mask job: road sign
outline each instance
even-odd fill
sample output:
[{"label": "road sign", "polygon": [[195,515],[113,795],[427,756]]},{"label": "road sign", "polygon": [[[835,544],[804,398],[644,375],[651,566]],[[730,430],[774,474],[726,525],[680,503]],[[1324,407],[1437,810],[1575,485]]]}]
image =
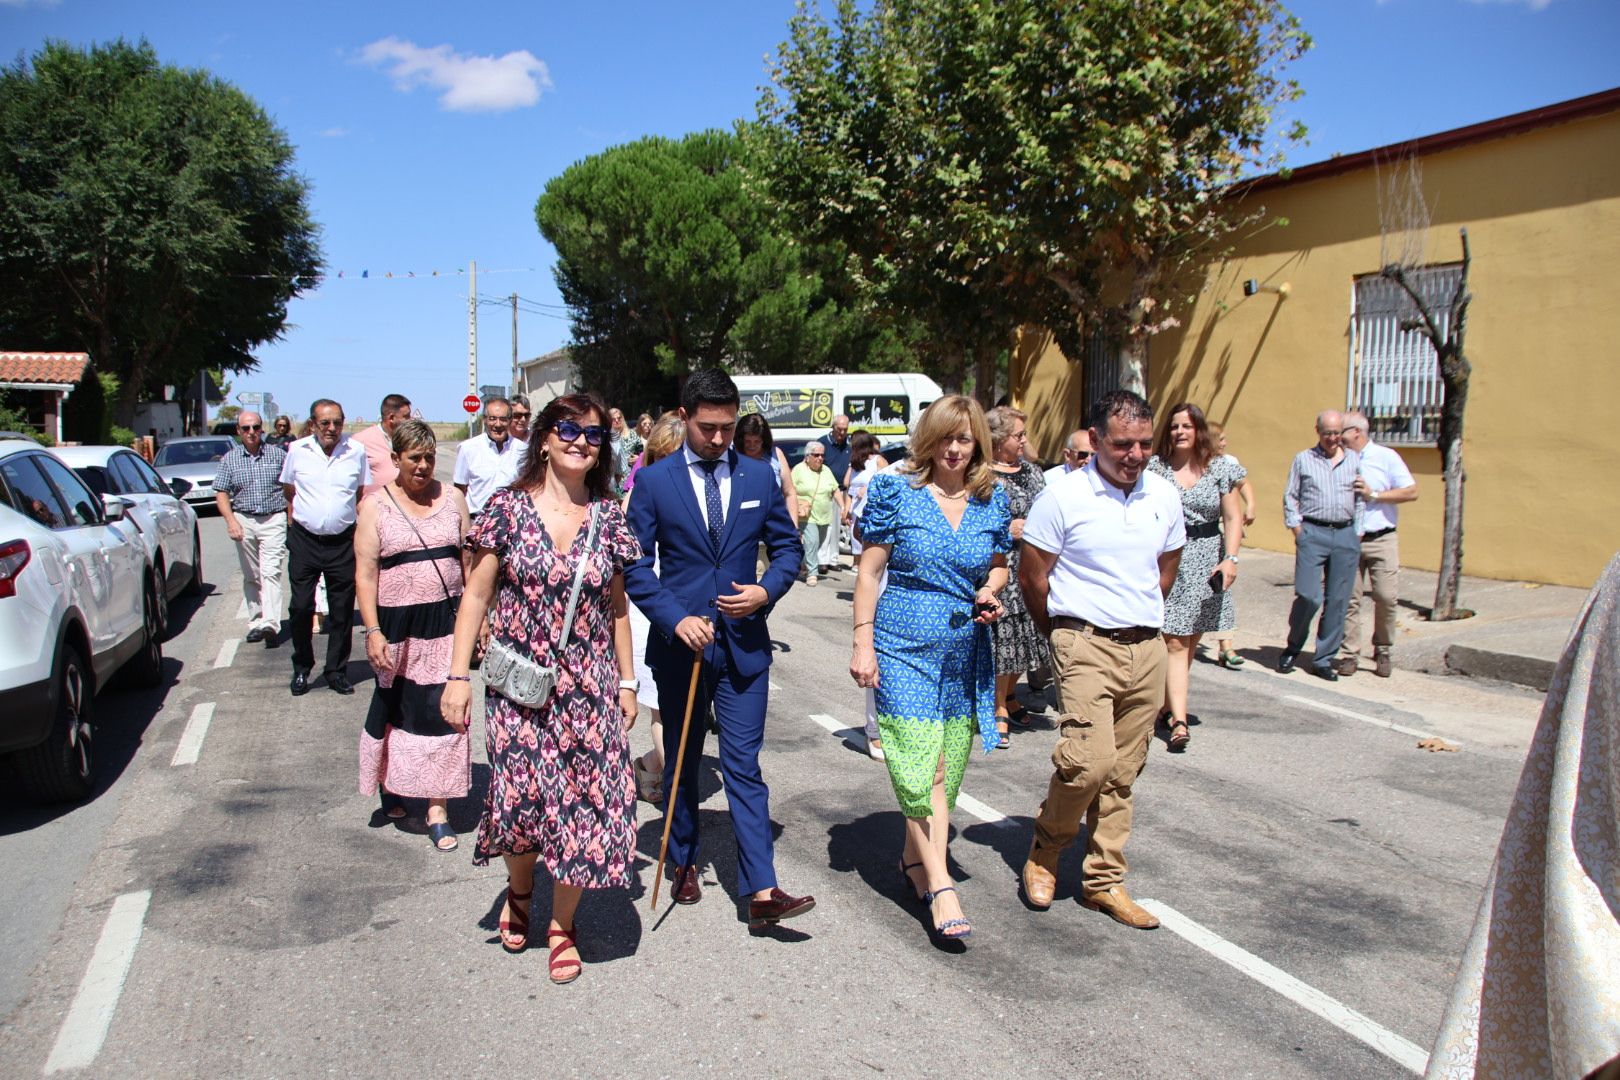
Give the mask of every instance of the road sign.
[{"label": "road sign", "polygon": [[263,407],[269,396],[261,392],[241,392],[236,395],[238,403],[245,409],[255,409]]},{"label": "road sign", "polygon": [[479,393],[485,400],[496,397],[504,397],[507,393],[507,387],[503,385],[492,385],[481,385],[479,388]]},{"label": "road sign", "polygon": [[474,414],[478,412],[481,406],[480,398],[473,394],[468,394],[462,401],[462,406],[467,413]]}]

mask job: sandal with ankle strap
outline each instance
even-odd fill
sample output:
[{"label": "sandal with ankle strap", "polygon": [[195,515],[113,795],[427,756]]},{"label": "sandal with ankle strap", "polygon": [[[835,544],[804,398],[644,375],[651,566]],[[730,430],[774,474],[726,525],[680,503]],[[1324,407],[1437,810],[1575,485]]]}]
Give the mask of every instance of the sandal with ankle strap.
[{"label": "sandal with ankle strap", "polygon": [[525,951],[528,945],[528,934],[530,913],[528,909],[519,910],[516,906],[516,902],[529,902],[532,898],[533,892],[519,894],[514,891],[509,882],[507,902],[509,917],[501,919],[499,923],[499,933],[502,946],[505,951],[514,955]]},{"label": "sandal with ankle strap", "polygon": [[[574,929],[547,929],[547,944],[551,946],[548,961],[549,978],[554,984],[565,985],[577,979],[583,972],[582,960],[577,957],[578,947]],[[576,960],[558,960],[559,955],[571,949],[576,952]],[[555,945],[550,945],[553,940],[560,942]],[[559,975],[559,971],[567,973]]]},{"label": "sandal with ankle strap", "polygon": [[1223,666],[1229,669],[1236,670],[1245,664],[1245,658],[1239,655],[1233,650],[1226,650],[1219,654],[1219,663]]},{"label": "sandal with ankle strap", "polygon": [[[964,918],[947,919],[942,923],[932,924],[930,928],[930,937],[937,944],[964,941],[972,936],[972,928],[970,922]],[[948,886],[926,892],[922,899],[929,905],[931,915],[932,903],[940,895],[947,892],[956,893],[955,887]],[[960,932],[950,933],[955,928],[962,928]]]},{"label": "sandal with ankle strap", "polygon": [[922,868],[924,863],[920,862],[906,864],[902,856],[899,862],[899,869],[908,894],[914,899],[920,902],[924,895],[917,892],[914,882],[909,878],[909,872],[913,869]]},{"label": "sandal with ankle strap", "polygon": [[1170,752],[1179,753],[1184,752],[1190,741],[1190,734],[1187,723],[1183,720],[1176,720],[1172,717],[1169,726],[1168,748]]}]

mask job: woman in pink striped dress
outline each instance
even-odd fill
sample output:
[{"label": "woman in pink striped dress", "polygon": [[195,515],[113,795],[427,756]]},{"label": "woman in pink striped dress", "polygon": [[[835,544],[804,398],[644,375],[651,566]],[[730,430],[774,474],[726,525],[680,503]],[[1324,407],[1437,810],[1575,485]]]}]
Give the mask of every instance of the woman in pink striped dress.
[{"label": "woman in pink striped dress", "polygon": [[362,795],[380,790],[383,810],[389,817],[404,817],[403,797],[428,799],[427,821],[430,840],[441,851],[455,850],[459,841],[448,822],[447,799],[465,797],[470,787],[470,741],[467,731],[456,731],[442,719],[440,701],[450,663],[457,603],[463,588],[462,541],[468,529],[469,511],[460,491],[435,479],[436,441],[431,427],[415,419],[397,426],[391,444],[399,476],[362,502],[356,526],[356,594],[365,627],[367,655],[376,673],[376,689],[360,740],[359,779]]}]

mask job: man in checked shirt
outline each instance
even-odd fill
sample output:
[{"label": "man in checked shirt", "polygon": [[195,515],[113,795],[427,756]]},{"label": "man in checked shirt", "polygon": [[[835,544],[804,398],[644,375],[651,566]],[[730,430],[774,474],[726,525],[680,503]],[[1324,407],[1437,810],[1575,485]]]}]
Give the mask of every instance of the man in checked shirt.
[{"label": "man in checked shirt", "polygon": [[265,443],[262,417],[255,412],[242,412],[236,421],[240,443],[221,459],[214,482],[215,499],[230,539],[236,544],[244,580],[244,591],[249,617],[248,642],[265,642],[269,648],[278,644],[281,612],[281,576],[286,557],[287,503],[279,477],[286,455],[282,449]]},{"label": "man in checked shirt", "polygon": [[1360,454],[1343,446],[1343,417],[1336,411],[1323,411],[1317,418],[1318,443],[1295,456],[1283,494],[1285,522],[1296,538],[1294,596],[1286,645],[1278,663],[1278,672],[1290,674],[1310,632],[1311,620],[1321,611],[1311,672],[1331,682],[1339,678],[1334,661],[1343,641],[1350,596],[1357,577],[1360,551],[1356,482],[1361,464]]}]

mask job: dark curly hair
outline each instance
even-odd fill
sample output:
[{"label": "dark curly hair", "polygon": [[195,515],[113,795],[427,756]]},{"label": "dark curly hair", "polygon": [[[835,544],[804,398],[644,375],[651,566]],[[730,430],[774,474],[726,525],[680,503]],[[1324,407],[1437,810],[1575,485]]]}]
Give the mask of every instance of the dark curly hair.
[{"label": "dark curly hair", "polygon": [[[509,487],[521,491],[532,491],[544,483],[548,464],[545,442],[554,426],[564,420],[574,420],[584,425],[607,425],[608,409],[602,399],[592,392],[583,392],[554,398],[532,421],[530,442],[518,474]],[[597,452],[597,460],[586,475],[587,492],[593,500],[611,497],[613,465],[609,443],[605,437],[602,445],[588,448]]]}]

